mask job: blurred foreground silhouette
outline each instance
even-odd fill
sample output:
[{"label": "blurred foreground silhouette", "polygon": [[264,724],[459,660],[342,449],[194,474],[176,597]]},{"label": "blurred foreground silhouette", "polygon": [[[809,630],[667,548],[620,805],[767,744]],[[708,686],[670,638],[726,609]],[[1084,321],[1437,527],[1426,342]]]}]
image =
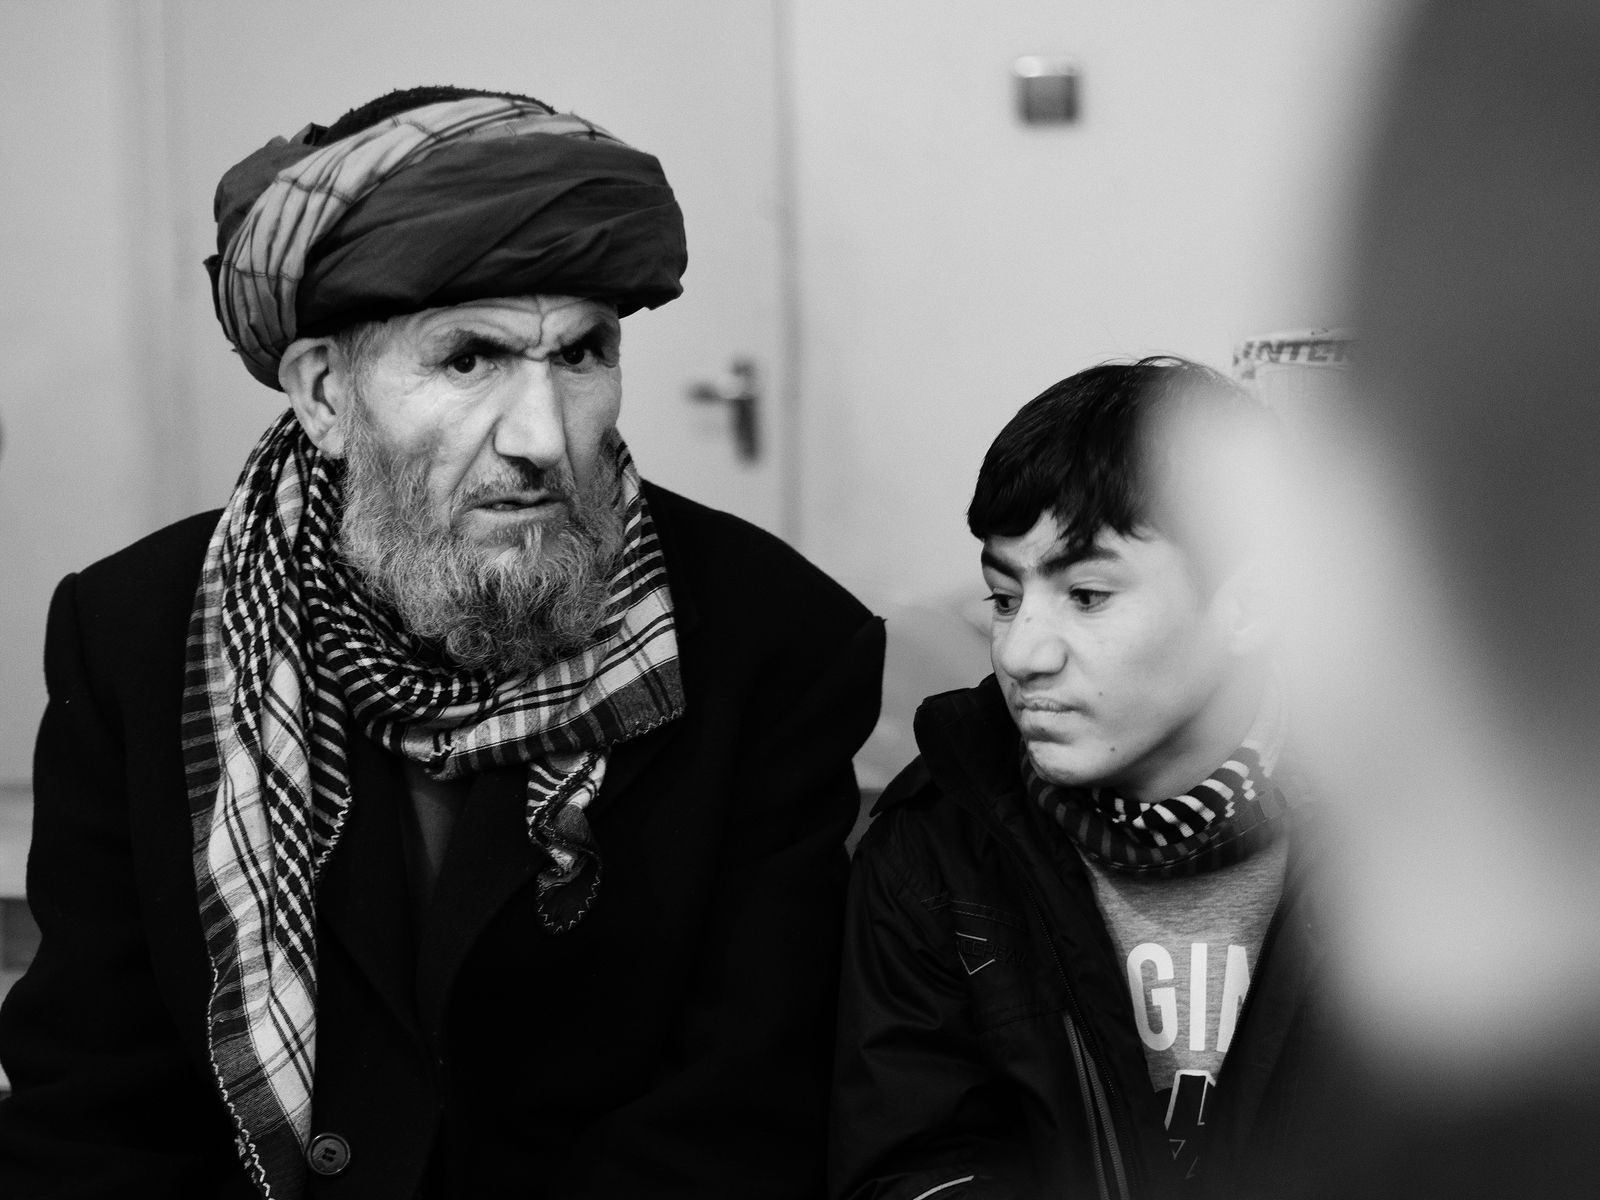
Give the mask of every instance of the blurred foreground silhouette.
[{"label": "blurred foreground silhouette", "polygon": [[1316,466],[1295,480],[1311,496],[1299,558],[1298,725],[1344,839],[1336,902],[1345,943],[1327,973],[1338,981],[1347,1054],[1323,1124],[1327,1139],[1295,1166],[1303,1196],[1571,1196],[1596,1194],[1590,1143],[1600,1115],[1600,872],[1600,366],[1600,7],[1587,0],[1437,0],[1417,8],[1386,104],[1362,205],[1353,318],[1359,337],[1358,364],[1343,413],[1321,412]]}]

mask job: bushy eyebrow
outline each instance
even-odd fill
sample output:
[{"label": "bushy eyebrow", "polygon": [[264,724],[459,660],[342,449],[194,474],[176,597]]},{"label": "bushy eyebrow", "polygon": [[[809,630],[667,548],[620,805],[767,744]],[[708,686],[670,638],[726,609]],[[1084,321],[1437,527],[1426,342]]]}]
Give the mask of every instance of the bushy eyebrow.
[{"label": "bushy eyebrow", "polygon": [[615,335],[620,334],[620,319],[608,312],[596,312],[590,314],[582,323],[564,335],[562,341],[563,345],[589,338],[597,334]]},{"label": "bushy eyebrow", "polygon": [[470,352],[492,357],[517,355],[525,352],[527,345],[501,335],[465,326],[451,326],[433,332],[426,338],[429,357],[448,359],[460,354]]},{"label": "bushy eyebrow", "polygon": [[[1039,562],[1036,574],[1047,577],[1057,575],[1077,565],[1088,562],[1108,562],[1113,563],[1122,561],[1122,556],[1113,549],[1096,544],[1076,550],[1065,547],[1059,547]],[[986,546],[980,553],[980,563],[984,568],[1013,580],[1020,579],[1022,573],[1016,565],[1002,558]]]},{"label": "bushy eyebrow", "polygon": [[582,324],[562,335],[558,341],[558,350],[576,346],[583,346],[599,352],[615,345],[620,338],[620,322],[607,314],[596,314]]}]

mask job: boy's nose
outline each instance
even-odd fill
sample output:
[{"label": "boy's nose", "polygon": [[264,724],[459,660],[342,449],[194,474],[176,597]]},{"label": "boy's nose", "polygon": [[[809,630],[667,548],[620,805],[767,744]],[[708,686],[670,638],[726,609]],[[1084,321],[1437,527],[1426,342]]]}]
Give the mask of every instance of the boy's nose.
[{"label": "boy's nose", "polygon": [[997,672],[1019,681],[1053,676],[1064,669],[1068,658],[1066,641],[1045,622],[1026,614],[1020,614],[1010,624],[997,631],[993,644],[992,660]]}]

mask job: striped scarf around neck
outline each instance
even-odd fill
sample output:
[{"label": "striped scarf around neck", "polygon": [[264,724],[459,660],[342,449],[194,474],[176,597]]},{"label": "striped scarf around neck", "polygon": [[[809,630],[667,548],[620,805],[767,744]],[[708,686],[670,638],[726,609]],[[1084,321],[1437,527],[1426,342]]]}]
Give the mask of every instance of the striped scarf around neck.
[{"label": "striped scarf around neck", "polygon": [[1050,783],[1037,772],[1024,742],[1021,747],[1021,774],[1025,792],[1053,819],[1078,849],[1099,863],[1126,874],[1151,879],[1190,876],[1239,862],[1278,837],[1292,808],[1288,794],[1273,777],[1284,739],[1281,712],[1271,698],[1242,744],[1202,782],[1174,797],[1146,803],[1123,796],[1113,788],[1073,787]]},{"label": "striped scarf around neck", "polygon": [[208,548],[191,618],[186,656],[183,738],[199,906],[212,969],[208,1038],[218,1086],[236,1122],[241,1159],[257,1185],[270,1195],[299,1196],[303,1190],[316,1047],[316,881],[340,834],[350,802],[349,745],[360,731],[444,780],[517,764],[526,769],[526,822],[531,843],[545,862],[537,877],[539,919],[555,934],[571,929],[588,911],[600,884],[600,859],[584,812],[602,786],[610,748],[680,716],[684,707],[672,606],[662,555],[635,467],[621,443],[616,462],[624,511],[624,548],[613,576],[606,621],[588,645],[529,676],[507,678],[454,668],[408,633],[392,614],[369,599],[336,550],[343,473],[313,447],[290,412],[257,443]]}]

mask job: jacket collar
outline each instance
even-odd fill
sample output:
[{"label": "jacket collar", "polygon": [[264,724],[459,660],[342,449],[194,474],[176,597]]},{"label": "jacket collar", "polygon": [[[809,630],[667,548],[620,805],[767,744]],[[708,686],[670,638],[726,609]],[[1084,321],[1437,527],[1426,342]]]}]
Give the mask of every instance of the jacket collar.
[{"label": "jacket collar", "polygon": [[982,776],[1014,776],[1018,735],[995,676],[991,674],[974,687],[955,690],[931,697],[919,706],[914,725],[920,749],[951,768],[960,768]]},{"label": "jacket collar", "polygon": [[[924,768],[949,800],[965,810],[1002,841],[1035,878],[1088,885],[1081,862],[1066,840],[1046,824],[1044,814],[1025,796],[1019,763],[1019,735],[993,674],[974,687],[954,690],[929,697],[918,709],[914,719],[914,732]],[[877,812],[896,806],[915,789],[890,788],[879,803]]]},{"label": "jacket collar", "polygon": [[[1000,797],[1022,790],[1018,762],[1018,734],[993,674],[975,686],[929,696],[918,708],[913,723],[914,735],[924,767],[950,797],[982,819],[992,820],[1001,817]],[[890,787],[874,811],[886,811],[909,797],[909,790]]]},{"label": "jacket collar", "polygon": [[690,586],[684,565],[685,553],[677,523],[678,506],[685,502],[679,497],[644,479],[642,490],[660,541],[672,600],[675,629],[680,642],[693,636],[700,626],[700,614],[696,596]]}]

